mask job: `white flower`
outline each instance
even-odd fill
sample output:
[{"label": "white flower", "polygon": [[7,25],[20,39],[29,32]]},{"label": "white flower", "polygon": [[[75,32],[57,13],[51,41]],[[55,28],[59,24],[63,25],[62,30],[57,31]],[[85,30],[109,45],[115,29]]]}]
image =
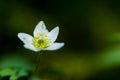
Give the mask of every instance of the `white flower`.
[{"label": "white flower", "polygon": [[57,38],[59,31],[59,27],[55,27],[54,29],[49,32],[48,31],[46,28],[46,27],[43,21],[40,21],[36,27],[33,33],[33,38],[31,35],[24,33],[18,33],[18,38],[24,43],[24,47],[33,51],[37,51],[35,52],[42,50],[55,50],[59,49],[64,46],[64,43],[56,43],[55,41]]}]

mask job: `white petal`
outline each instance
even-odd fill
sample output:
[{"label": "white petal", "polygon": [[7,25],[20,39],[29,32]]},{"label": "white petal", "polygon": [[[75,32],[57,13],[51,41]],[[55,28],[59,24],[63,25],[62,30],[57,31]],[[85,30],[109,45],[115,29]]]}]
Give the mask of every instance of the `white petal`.
[{"label": "white petal", "polygon": [[33,44],[27,44],[29,45],[25,44],[24,46],[25,48],[36,52],[39,51],[41,50],[39,50],[32,45]]},{"label": "white petal", "polygon": [[47,34],[49,38],[51,41],[52,42],[54,42],[56,40],[59,33],[59,27],[56,27]]},{"label": "white petal", "polygon": [[45,25],[43,21],[40,21],[37,25],[33,33],[34,35],[34,36],[38,34],[36,33],[44,33],[44,34],[48,33],[48,30],[47,30]]},{"label": "white petal", "polygon": [[18,35],[17,35],[20,40],[23,41],[24,44],[31,44],[33,39],[34,38],[30,35],[25,33],[18,33]]},{"label": "white petal", "polygon": [[64,43],[53,43],[52,45],[42,50],[56,50],[62,48],[64,45]]}]

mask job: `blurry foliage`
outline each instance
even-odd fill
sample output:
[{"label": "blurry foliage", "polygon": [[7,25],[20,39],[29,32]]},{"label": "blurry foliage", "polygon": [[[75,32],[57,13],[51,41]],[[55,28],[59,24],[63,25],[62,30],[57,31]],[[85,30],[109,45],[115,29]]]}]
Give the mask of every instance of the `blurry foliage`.
[{"label": "blurry foliage", "polygon": [[9,76],[9,79],[12,80],[16,80],[21,77],[25,76],[29,76],[30,75],[30,71],[31,73],[33,69],[33,65],[28,62],[27,59],[28,58],[26,58],[21,55],[22,56],[18,55],[6,55],[0,59],[0,77],[2,78],[8,76]]}]

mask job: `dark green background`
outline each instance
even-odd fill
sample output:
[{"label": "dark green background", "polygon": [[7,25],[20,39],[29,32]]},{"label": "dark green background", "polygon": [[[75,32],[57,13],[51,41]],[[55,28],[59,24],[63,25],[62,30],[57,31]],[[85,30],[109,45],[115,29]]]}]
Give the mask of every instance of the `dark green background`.
[{"label": "dark green background", "polygon": [[[57,76],[63,80],[116,80],[120,79],[120,25],[120,1],[118,0],[0,0],[0,55],[2,56],[6,54],[26,54],[31,56],[35,53],[24,48],[23,47],[23,43],[18,39],[17,34],[20,32],[24,32],[32,35],[34,29],[38,22],[42,20],[44,21],[49,31],[53,29],[54,27],[59,26],[60,30],[58,38],[56,42],[64,42],[65,46],[59,50],[57,51],[46,51],[44,55],[43,53],[41,64],[43,60],[43,64],[40,65],[42,66],[44,64],[44,60],[48,67],[49,66],[51,66],[46,69],[45,67],[46,72],[48,68],[50,70],[52,69],[50,67],[56,71],[58,71],[61,75],[57,74]],[[45,75],[49,76],[53,73],[51,72]],[[52,76],[56,76],[54,73]]]}]

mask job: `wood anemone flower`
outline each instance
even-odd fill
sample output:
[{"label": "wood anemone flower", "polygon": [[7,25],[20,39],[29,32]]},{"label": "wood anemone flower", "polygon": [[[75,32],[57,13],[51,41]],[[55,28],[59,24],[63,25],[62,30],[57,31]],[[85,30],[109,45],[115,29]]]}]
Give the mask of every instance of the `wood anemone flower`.
[{"label": "wood anemone flower", "polygon": [[58,38],[57,37],[59,32],[59,27],[56,27],[49,32],[46,27],[43,21],[40,21],[37,25],[33,32],[33,36],[30,35],[25,33],[21,33],[21,32],[17,35],[20,40],[24,43],[24,47],[30,50],[37,52],[37,51],[46,50],[55,50],[59,49],[64,46],[64,43],[59,43],[54,41]]}]

